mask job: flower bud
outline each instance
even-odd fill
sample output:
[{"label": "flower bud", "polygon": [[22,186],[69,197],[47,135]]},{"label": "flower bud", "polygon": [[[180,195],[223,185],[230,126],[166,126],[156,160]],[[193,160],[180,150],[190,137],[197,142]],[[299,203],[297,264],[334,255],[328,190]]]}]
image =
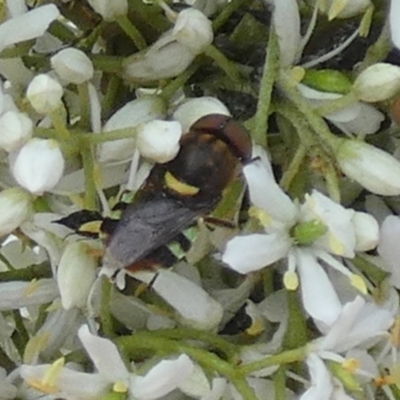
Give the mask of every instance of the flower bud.
[{"label": "flower bud", "polygon": [[213,33],[211,21],[200,11],[193,8],[188,8],[179,13],[173,29],[173,33],[177,41],[188,48],[194,55],[200,54],[204,49],[206,47],[212,43],[213,39]]},{"label": "flower bud", "polygon": [[[139,98],[127,103],[121,108],[113,114],[104,126],[103,131],[108,132],[120,129],[136,128],[139,124],[148,122],[154,119],[160,119],[165,117],[166,111],[164,102],[160,97],[154,96],[148,96]],[[132,156],[135,149],[136,139],[132,134],[132,138],[111,141],[104,143],[99,147],[98,156],[100,162],[119,162],[129,160]]]},{"label": "flower bud", "polygon": [[80,50],[73,48],[68,48],[60,51],[51,58],[51,65],[60,78],[69,83],[80,84],[91,79],[93,77],[94,69],[91,61],[85,53]]},{"label": "flower bud", "polygon": [[188,99],[178,106],[178,107],[173,114],[173,119],[179,121],[182,127],[184,133],[188,132],[190,127],[197,121],[202,117],[207,115],[214,114],[220,114],[229,116],[231,115],[228,109],[221,101],[214,97],[203,96],[203,97]]},{"label": "flower bud", "polygon": [[177,76],[187,68],[193,60],[195,56],[186,46],[178,42],[171,31],[168,31],[146,51],[132,55],[125,60],[123,66],[125,79],[130,82],[143,82],[171,78]]},{"label": "flower bud", "polygon": [[0,116],[0,147],[8,152],[14,151],[26,142],[32,135],[33,124],[30,118],[26,114],[18,112],[13,111],[9,111]]},{"label": "flower bud", "polygon": [[393,96],[400,91],[400,67],[386,63],[378,63],[369,67],[362,72],[360,74],[356,79],[353,86],[354,92],[359,99],[366,102],[376,102],[385,100]]},{"label": "flower bud", "polygon": [[61,99],[63,94],[63,90],[60,84],[56,80],[45,74],[41,74],[34,77],[30,83],[27,90],[27,97],[32,106],[38,113],[43,114],[48,114],[53,111],[57,109],[61,104]]},{"label": "flower bud", "polygon": [[28,141],[21,149],[12,161],[12,173],[17,182],[23,187],[32,193],[41,195],[46,191],[50,190],[56,185],[63,175],[64,167],[64,159],[57,142],[50,139],[48,140],[35,138]]},{"label": "flower bud", "polygon": [[68,310],[74,307],[85,308],[88,295],[92,285],[94,283],[97,273],[97,263],[95,258],[89,254],[90,248],[84,242],[81,241],[68,244],[63,252],[57,272],[57,279],[61,297],[61,301],[64,309]]},{"label": "flower bud", "polygon": [[361,141],[344,139],[337,149],[336,156],[337,162],[340,168],[349,178],[354,180],[362,186],[373,193],[388,196],[400,195],[400,162],[389,154],[373,146]]},{"label": "flower bud", "polygon": [[128,4],[127,0],[88,0],[91,7],[99,14],[100,14],[105,21],[112,21],[119,17],[119,16],[126,15],[128,11]]},{"label": "flower bud", "polygon": [[182,129],[179,122],[171,121],[153,120],[138,127],[137,144],[137,148],[142,156],[156,163],[164,163],[174,159],[179,150],[179,141],[182,134]]},{"label": "flower bud", "polygon": [[6,189],[0,192],[0,209],[2,210],[0,214],[0,237],[10,233],[18,227],[31,215],[32,209],[31,203],[32,199],[29,193],[18,187]]}]

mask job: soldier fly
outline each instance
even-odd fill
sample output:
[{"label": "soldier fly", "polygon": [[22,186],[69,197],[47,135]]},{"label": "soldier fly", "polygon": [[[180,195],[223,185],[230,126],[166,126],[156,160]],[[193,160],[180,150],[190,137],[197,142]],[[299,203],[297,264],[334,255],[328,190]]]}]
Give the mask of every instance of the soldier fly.
[{"label": "soldier fly", "polygon": [[[220,201],[224,189],[239,173],[241,164],[248,162],[251,157],[251,140],[246,130],[229,116],[218,114],[213,114],[203,117],[193,124],[188,133],[182,136],[180,150],[176,158],[166,164],[156,164],[145,182],[137,193],[133,202],[125,206],[119,220],[104,219],[100,229],[109,235],[106,241],[104,263],[120,269],[125,268],[132,271],[155,269],[161,266],[167,267],[172,265],[180,258],[176,251],[171,250],[174,246],[185,251],[190,247],[192,228],[197,219],[211,212]],[[92,231],[81,228],[77,229],[77,221],[81,212],[77,212],[57,222],[63,224],[86,236],[93,236]],[[85,224],[95,221],[99,216],[93,212],[93,218],[87,215],[83,216]]]}]

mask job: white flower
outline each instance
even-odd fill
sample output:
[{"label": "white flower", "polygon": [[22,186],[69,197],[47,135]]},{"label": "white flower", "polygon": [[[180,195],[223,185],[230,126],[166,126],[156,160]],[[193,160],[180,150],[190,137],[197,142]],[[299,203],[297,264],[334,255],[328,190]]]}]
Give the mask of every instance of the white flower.
[{"label": "white flower", "polygon": [[57,272],[57,279],[63,307],[67,310],[74,307],[82,308],[86,306],[87,297],[96,277],[97,267],[96,259],[88,253],[90,249],[83,241],[68,243],[61,257],[60,263]]},{"label": "white flower", "polygon": [[182,134],[182,130],[180,124],[175,121],[170,121],[154,120],[141,125],[138,128],[137,141],[137,147],[141,155],[151,161],[158,163],[164,163],[174,159],[179,150],[179,141]]},{"label": "white flower", "polygon": [[56,6],[52,4],[49,4],[44,6],[36,8],[24,14],[15,17],[6,21],[0,25],[0,51],[6,47],[17,43],[33,39],[43,35],[51,23],[58,18],[59,14],[60,14]]},{"label": "white flower", "polygon": [[150,369],[145,376],[139,376],[129,372],[120,356],[116,346],[110,340],[98,337],[90,333],[88,328],[85,324],[78,330],[79,337],[96,368],[98,372],[92,374],[75,371],[64,367],[62,361],[57,361],[52,365],[39,365],[35,366],[23,365],[21,369],[21,375],[30,385],[43,392],[67,399],[80,399],[99,398],[111,390],[118,393],[125,393],[130,398],[134,398],[138,400],[151,400],[159,398],[167,394],[176,388],[188,378],[192,372],[194,366],[191,360],[184,354],[175,359],[161,361]]},{"label": "white flower", "polygon": [[[161,119],[165,117],[166,109],[164,102],[160,97],[154,96],[145,96],[127,103],[121,108],[115,112],[105,124],[103,130],[105,132],[110,132],[114,130],[135,128],[140,124],[148,122],[157,119]],[[132,133],[132,138],[110,141],[103,144],[99,147],[98,156],[100,162],[116,162],[127,161],[132,157],[136,147],[136,138]]]},{"label": "white flower", "polygon": [[20,185],[32,193],[41,195],[46,191],[50,190],[56,185],[63,175],[64,167],[64,159],[57,142],[53,140],[38,139],[34,138],[27,142],[21,149],[15,157],[12,167],[13,176]]},{"label": "white flower", "polygon": [[390,6],[389,17],[390,28],[391,36],[392,41],[395,46],[400,49],[400,25],[398,24],[398,20],[400,13],[400,1],[398,0],[391,0]]},{"label": "white flower", "polygon": [[8,152],[14,151],[27,141],[32,135],[33,127],[33,123],[31,119],[24,113],[12,111],[6,111],[0,118],[0,148],[2,148]]},{"label": "white flower", "polygon": [[342,172],[365,188],[373,193],[388,196],[400,195],[400,162],[386,152],[364,142],[353,140],[344,140],[339,145],[336,152],[337,162]]},{"label": "white flower", "polygon": [[121,16],[127,14],[128,10],[128,4],[127,0],[111,0],[113,1],[105,0],[88,0],[89,3],[94,10],[102,16],[104,20],[108,21],[112,21]]},{"label": "white flower", "polygon": [[341,384],[335,381],[324,363],[324,359],[341,363],[344,369],[346,358],[340,355],[350,351],[355,354],[354,350],[360,345],[371,346],[375,344],[377,339],[388,336],[388,330],[394,322],[393,314],[389,311],[372,303],[367,303],[362,297],[358,296],[354,300],[337,308],[336,313],[332,315],[332,310],[326,309],[325,315],[321,314],[319,321],[315,321],[319,330],[323,333],[323,336],[317,339],[309,345],[309,354],[306,361],[310,372],[312,385],[300,399],[333,400],[352,399],[345,394]]},{"label": "white flower", "polygon": [[400,67],[386,63],[376,63],[364,70],[360,74],[356,79],[353,85],[353,91],[359,99],[368,102],[376,102],[385,100],[393,96],[400,91]]},{"label": "white flower", "polygon": [[356,241],[355,248],[356,252],[368,251],[374,249],[378,245],[379,241],[379,225],[375,218],[369,214],[362,212],[355,212],[352,218],[352,221],[355,228]]},{"label": "white flower", "polygon": [[32,210],[32,204],[31,206],[32,199],[29,193],[20,188],[17,187],[6,189],[0,192],[0,208],[2,211],[0,215],[0,237],[10,233],[18,227],[23,222],[30,217]]},{"label": "white flower", "polygon": [[60,78],[69,83],[80,84],[91,79],[93,77],[94,69],[91,61],[85,53],[80,50],[73,48],[68,48],[60,51],[51,58],[51,65]]},{"label": "white flower", "polygon": [[[303,302],[307,311],[313,318],[318,319],[323,307],[334,310],[340,306],[339,299],[333,286],[318,260],[322,260],[328,265],[348,277],[352,285],[365,292],[365,285],[361,278],[353,274],[330,254],[348,257],[354,257],[358,234],[356,232],[360,227],[353,223],[354,211],[343,207],[316,191],[306,197],[306,202],[300,207],[296,206],[274,181],[270,167],[265,157],[263,161],[256,161],[244,167],[244,173],[248,184],[251,202],[258,208],[254,213],[263,225],[266,233],[237,236],[228,242],[222,260],[232,268],[241,273],[248,273],[269,265],[282,258],[288,258],[288,269],[284,277],[285,286],[290,289],[295,289],[298,285],[297,270],[300,276]],[[376,225],[372,226],[368,224],[370,231],[365,231],[366,241],[373,243],[376,236]]]},{"label": "white flower", "polygon": [[125,79],[129,82],[143,82],[170,78],[177,76],[189,66],[195,57],[191,50],[177,41],[171,29],[167,32],[143,53],[134,54],[125,60],[123,66]]},{"label": "white flower", "polygon": [[63,95],[63,90],[60,84],[55,80],[48,75],[44,74],[39,74],[41,75],[36,75],[29,85],[27,91],[27,97],[32,106],[38,113],[43,114],[47,114],[57,109],[61,104],[61,99]]},{"label": "white flower", "polygon": [[187,99],[177,107],[173,114],[173,119],[179,121],[182,127],[182,132],[187,133],[192,125],[202,117],[207,115],[214,114],[220,114],[230,116],[232,116],[227,108],[221,101],[214,97],[205,96],[203,97]]},{"label": "white flower", "polygon": [[212,23],[202,12],[193,8],[188,8],[179,13],[173,29],[173,34],[178,42],[187,48],[195,55],[200,54],[204,49],[206,47],[212,43],[213,39]]}]

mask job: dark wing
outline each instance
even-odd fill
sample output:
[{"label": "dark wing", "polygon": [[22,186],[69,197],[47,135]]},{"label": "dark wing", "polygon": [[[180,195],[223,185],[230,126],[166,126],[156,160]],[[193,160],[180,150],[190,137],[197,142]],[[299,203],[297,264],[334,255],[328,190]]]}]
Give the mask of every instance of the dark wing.
[{"label": "dark wing", "polygon": [[213,205],[204,204],[202,208],[191,209],[175,199],[160,194],[152,198],[137,202],[129,205],[123,213],[122,217],[113,233],[110,237],[107,246],[105,257],[107,262],[118,268],[122,268],[127,267],[142,259],[157,248],[166,244],[174,238],[180,232],[193,223],[196,218],[208,212]]}]

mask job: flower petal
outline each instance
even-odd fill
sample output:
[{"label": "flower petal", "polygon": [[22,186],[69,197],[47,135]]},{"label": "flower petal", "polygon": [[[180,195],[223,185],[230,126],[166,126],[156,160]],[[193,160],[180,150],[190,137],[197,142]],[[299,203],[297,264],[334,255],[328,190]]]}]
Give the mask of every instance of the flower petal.
[{"label": "flower petal", "polygon": [[123,361],[122,360],[117,348],[110,340],[96,336],[90,333],[87,325],[82,325],[78,332],[78,335],[94,364],[104,379],[110,383],[128,379],[129,373]]},{"label": "flower petal", "polygon": [[391,38],[395,46],[400,49],[400,23],[399,25],[398,20],[400,13],[400,0],[391,0],[390,10],[389,14],[389,18],[390,28]]},{"label": "flower petal", "polygon": [[194,365],[190,358],[184,354],[183,354],[174,360],[164,360],[160,362],[154,367],[143,377],[135,377],[132,381],[130,388],[130,391],[134,397],[143,400],[151,400],[159,398],[169,393],[176,388],[190,376],[193,370]]},{"label": "flower petal", "polygon": [[291,245],[291,240],[288,235],[281,233],[275,233],[271,234],[255,234],[244,236],[239,236],[232,239],[228,242],[227,246],[222,258],[223,262],[227,264],[236,271],[243,274],[255,271],[271,264],[280,259],[285,257]]},{"label": "flower petal", "polygon": [[328,326],[332,325],[339,315],[341,311],[341,304],[334,288],[323,268],[321,267],[312,253],[305,250],[298,250],[296,254],[297,262],[297,267],[301,280],[301,290],[304,307],[310,316],[320,322]]},{"label": "flower petal", "polygon": [[40,7],[38,7],[28,12],[5,22],[0,25],[0,51],[9,45],[32,39],[43,35],[51,23],[59,16],[59,12],[56,6],[51,4]]},{"label": "flower petal", "polygon": [[292,202],[289,196],[285,194],[276,182],[270,171],[271,171],[270,166],[265,164],[268,162],[266,158],[253,162],[243,168],[244,175],[245,175],[252,204],[267,212],[273,219],[284,222],[291,225],[295,219],[297,212],[296,206]]}]

